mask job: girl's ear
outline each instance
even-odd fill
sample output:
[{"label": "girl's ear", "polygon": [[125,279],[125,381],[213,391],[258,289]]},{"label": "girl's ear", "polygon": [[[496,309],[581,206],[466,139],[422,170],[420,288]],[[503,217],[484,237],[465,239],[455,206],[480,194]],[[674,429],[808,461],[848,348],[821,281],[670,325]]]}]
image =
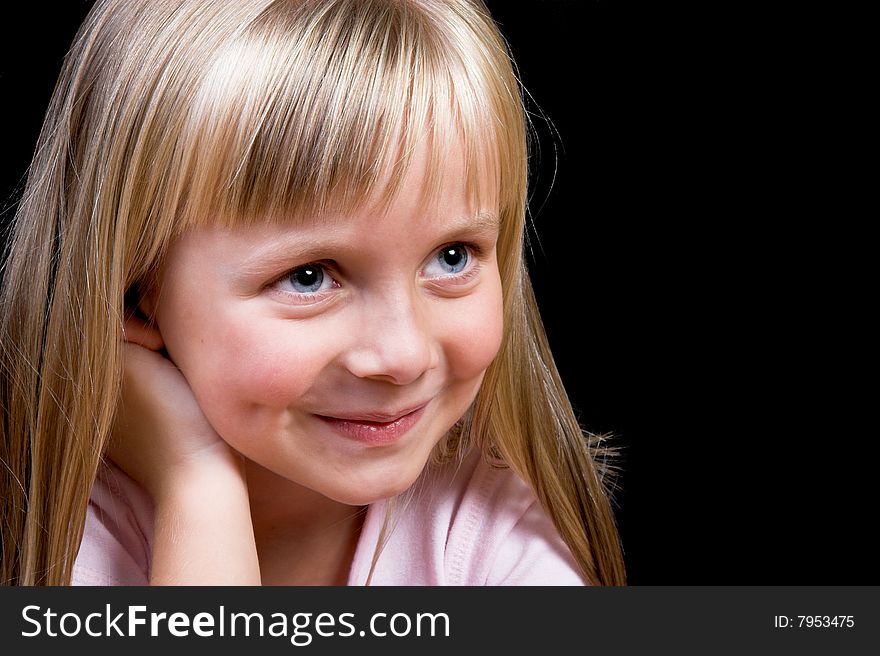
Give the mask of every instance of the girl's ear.
[{"label": "girl's ear", "polygon": [[164,342],[158,325],[149,317],[153,316],[153,307],[152,298],[148,295],[141,298],[139,302],[126,303],[126,311],[124,325],[124,340],[144,347],[150,350],[158,352],[164,349]]}]

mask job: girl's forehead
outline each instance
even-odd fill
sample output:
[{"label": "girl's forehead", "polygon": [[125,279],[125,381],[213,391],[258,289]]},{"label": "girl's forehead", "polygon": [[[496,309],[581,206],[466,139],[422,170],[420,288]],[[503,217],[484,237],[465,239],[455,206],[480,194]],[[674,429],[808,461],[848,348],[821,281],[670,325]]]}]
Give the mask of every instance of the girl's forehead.
[{"label": "girl's forehead", "polygon": [[316,248],[354,250],[374,243],[405,246],[437,242],[463,235],[475,238],[495,239],[501,226],[497,208],[488,206],[474,207],[458,199],[444,201],[432,205],[393,202],[387,206],[365,206],[345,212],[338,212],[257,223],[246,223],[230,226],[201,226],[183,237],[183,241],[189,239],[194,246],[213,248],[233,255],[237,252],[304,251]]},{"label": "girl's forehead", "polygon": [[[322,211],[303,211],[269,214],[256,221],[226,221],[199,226],[192,232],[191,247],[210,248],[217,254],[240,260],[243,254],[259,268],[268,260],[288,258],[293,254],[322,254],[355,251],[359,248],[389,246],[420,249],[443,245],[442,241],[465,237],[492,241],[497,238],[500,227],[497,183],[484,174],[478,188],[480,192],[474,193],[462,148],[454,145],[444,153],[435,187],[431,183],[433,153],[424,142],[413,154],[400,180],[393,180],[400,173],[389,166],[368,198],[359,204]],[[393,193],[388,191],[396,181]]]},{"label": "girl's forehead", "polygon": [[[341,189],[327,201],[311,202],[301,196],[291,200],[290,204],[273,204],[256,216],[239,215],[227,213],[195,222],[196,227],[238,228],[243,226],[280,225],[286,230],[303,232],[329,228],[341,231],[369,230],[384,222],[391,216],[407,215],[412,222],[418,221],[436,224],[466,216],[498,215],[500,191],[498,171],[489,157],[476,164],[466,156],[463,144],[454,140],[448,144],[435,145],[427,137],[418,141],[412,152],[389,161],[383,166],[374,184],[360,193],[346,193],[348,189]],[[259,229],[249,233],[259,234]]]},{"label": "girl's forehead", "polygon": [[[252,226],[208,234],[209,249],[243,264],[251,263],[256,267],[263,267],[267,261],[278,259],[343,256],[370,252],[387,253],[411,250],[418,253],[440,247],[448,241],[466,238],[492,240],[497,236],[497,222],[494,215],[478,214],[469,216],[457,216],[439,220],[418,219],[409,226],[401,226],[399,220],[389,220],[372,226],[362,221],[353,221],[346,225],[319,224],[306,226],[278,224],[270,226]],[[206,244],[202,242],[193,245],[200,248]]]}]

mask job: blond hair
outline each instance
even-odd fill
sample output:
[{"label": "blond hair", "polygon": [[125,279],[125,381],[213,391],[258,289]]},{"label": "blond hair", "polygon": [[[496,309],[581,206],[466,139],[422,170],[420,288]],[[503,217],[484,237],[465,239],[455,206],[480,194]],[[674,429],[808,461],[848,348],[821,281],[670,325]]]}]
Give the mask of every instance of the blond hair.
[{"label": "blond hair", "polygon": [[275,220],[353,208],[369,197],[383,172],[393,171],[384,193],[389,200],[400,186],[420,138],[431,144],[427,192],[439,189],[448,142],[464,144],[470,194],[481,197],[480,180],[493,180],[499,188],[501,229],[497,249],[504,296],[504,335],[500,352],[487,372],[473,407],[435,451],[435,463],[460,456],[475,444],[492,464],[510,467],[533,488],[590,583],[625,584],[623,559],[610,501],[611,471],[602,439],[583,432],[575,417],[550,352],[523,258],[527,177],[527,131],[521,93],[503,38],[480,0],[98,0],[77,35],[53,95],[16,217],[0,297],[0,355],[2,542],[1,582],[13,584],[68,584],[82,536],[89,494],[109,436],[121,384],[122,316],[141,291],[152,288],[168,245],[185,231],[202,224]]}]

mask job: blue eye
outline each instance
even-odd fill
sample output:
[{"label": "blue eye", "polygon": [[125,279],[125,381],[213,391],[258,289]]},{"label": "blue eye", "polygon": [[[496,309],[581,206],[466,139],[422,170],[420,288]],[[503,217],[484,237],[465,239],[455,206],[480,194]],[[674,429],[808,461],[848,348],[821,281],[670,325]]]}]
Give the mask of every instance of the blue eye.
[{"label": "blue eye", "polygon": [[469,259],[469,255],[466,245],[458,243],[441,248],[437,253],[434,261],[429,264],[428,268],[436,262],[442,275],[458,274],[462,272],[467,266]]},{"label": "blue eye", "polygon": [[298,293],[314,293],[321,290],[325,278],[323,266],[316,264],[310,264],[296,268],[288,275],[287,279],[290,283],[293,289]]}]

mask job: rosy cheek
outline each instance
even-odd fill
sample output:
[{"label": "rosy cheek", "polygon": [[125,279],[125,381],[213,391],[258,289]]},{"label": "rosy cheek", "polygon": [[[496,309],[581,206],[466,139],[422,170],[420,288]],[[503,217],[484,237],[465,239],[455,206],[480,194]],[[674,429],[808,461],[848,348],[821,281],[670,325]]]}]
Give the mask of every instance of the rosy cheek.
[{"label": "rosy cheek", "polygon": [[316,338],[315,331],[305,324],[297,327],[288,322],[265,318],[251,319],[247,321],[239,321],[229,324],[213,350],[224,354],[215,369],[215,383],[224,393],[228,401],[240,407],[257,406],[272,409],[283,409],[291,405],[311,387],[332,354],[327,352],[330,341]]},{"label": "rosy cheek", "polygon": [[503,335],[503,308],[500,281],[486,286],[479,293],[462,300],[462,304],[446,317],[443,337],[445,349],[453,375],[458,380],[468,380],[481,375],[489,366],[498,353]]}]

